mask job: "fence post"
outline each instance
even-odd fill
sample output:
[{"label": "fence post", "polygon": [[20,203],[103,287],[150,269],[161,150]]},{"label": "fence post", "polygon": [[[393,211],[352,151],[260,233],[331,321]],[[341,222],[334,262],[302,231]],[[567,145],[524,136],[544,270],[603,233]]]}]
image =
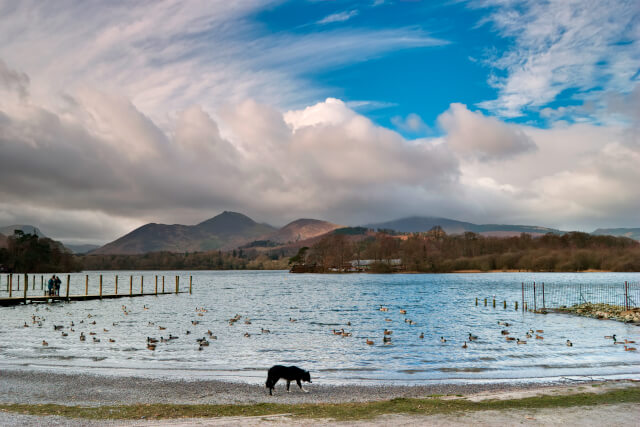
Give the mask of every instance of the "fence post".
[{"label": "fence post", "polygon": [[546,307],[545,302],[545,289],[544,282],[542,282],[542,295],[543,305],[543,309],[547,308]]},{"label": "fence post", "polygon": [[25,280],[24,281],[24,304],[28,303],[27,302],[27,298],[28,282],[28,275],[26,272],[24,275]]},{"label": "fence post", "polygon": [[625,281],[625,311],[627,311],[629,310],[628,297],[628,283],[629,282]]},{"label": "fence post", "polygon": [[533,285],[534,303],[534,312],[537,311],[536,291],[536,285],[534,280]]},{"label": "fence post", "polygon": [[67,299],[69,298],[70,284],[70,276],[68,273],[67,277],[66,288],[66,295]]}]

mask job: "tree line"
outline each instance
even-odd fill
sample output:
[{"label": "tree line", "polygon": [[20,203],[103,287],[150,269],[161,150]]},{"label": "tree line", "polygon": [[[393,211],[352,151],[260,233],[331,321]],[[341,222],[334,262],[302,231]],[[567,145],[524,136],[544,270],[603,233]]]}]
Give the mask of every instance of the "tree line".
[{"label": "tree line", "polygon": [[[350,271],[350,260],[374,260],[370,271],[379,272],[403,271],[437,273],[470,270],[490,271],[495,270],[513,270],[559,272],[583,271],[591,269],[613,271],[640,271],[640,243],[627,237],[599,236],[578,232],[569,232],[561,235],[550,233],[537,238],[527,234],[507,238],[489,237],[470,232],[459,235],[448,235],[438,226],[428,232],[397,235],[386,232],[366,233],[356,236],[343,233],[334,233],[325,237],[310,247],[301,249],[291,262],[303,271]],[[396,267],[395,260],[400,260]]]},{"label": "tree line", "polygon": [[40,237],[36,234],[25,233],[20,230],[15,230],[14,235],[7,237],[7,248],[0,248],[0,270],[5,272],[18,273],[38,273],[61,272],[73,272],[82,270],[82,266],[78,259],[60,243],[48,238]]}]

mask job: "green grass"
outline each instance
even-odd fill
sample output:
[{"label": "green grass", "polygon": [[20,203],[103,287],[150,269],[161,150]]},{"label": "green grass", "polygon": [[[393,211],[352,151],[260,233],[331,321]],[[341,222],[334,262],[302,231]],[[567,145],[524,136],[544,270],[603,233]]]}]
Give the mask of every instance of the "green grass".
[{"label": "green grass", "polygon": [[73,418],[96,419],[154,419],[191,417],[260,416],[279,414],[288,414],[293,417],[306,418],[328,418],[338,420],[349,420],[368,419],[387,414],[403,414],[424,415],[489,410],[556,408],[621,403],[640,403],[640,387],[629,387],[600,394],[589,393],[555,396],[544,396],[510,400],[490,400],[479,402],[472,402],[465,399],[444,400],[438,397],[417,399],[413,398],[399,398],[383,401],[356,403],[322,404],[286,404],[264,403],[245,405],[235,405],[231,404],[217,405],[142,404],[129,405],[89,407],[57,405],[53,404],[34,405],[20,404],[1,404],[0,410],[33,415],[55,415]]}]

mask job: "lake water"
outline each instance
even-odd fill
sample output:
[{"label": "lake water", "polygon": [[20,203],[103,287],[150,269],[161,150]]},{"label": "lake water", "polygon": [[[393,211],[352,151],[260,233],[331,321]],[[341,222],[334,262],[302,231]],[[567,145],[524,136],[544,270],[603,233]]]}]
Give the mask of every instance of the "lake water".
[{"label": "lake water", "polygon": [[[262,383],[268,367],[275,364],[298,365],[310,370],[315,383],[420,384],[435,382],[484,382],[545,381],[566,378],[640,378],[640,356],[603,337],[612,334],[640,342],[640,327],[617,322],[555,314],[542,315],[513,310],[513,302],[521,298],[520,282],[573,283],[618,283],[640,281],[639,273],[538,274],[526,273],[413,275],[326,275],[292,274],[281,271],[230,271],[222,272],[193,272],[193,294],[140,297],[53,304],[36,304],[0,308],[0,368],[32,369],[170,378],[215,379]],[[119,292],[129,292],[129,276],[134,275],[134,290],[139,290],[141,272],[104,272],[104,294],[113,292],[114,274],[120,275]],[[529,339],[525,346],[504,340],[498,321],[510,322],[511,335],[523,339],[529,329],[544,329],[544,340]],[[181,289],[189,286],[184,272],[144,272],[145,292],[154,289],[154,275],[166,276],[166,290],[175,289],[175,274],[181,274]],[[180,338],[159,344],[154,352],[146,348],[146,337],[169,337],[169,333]],[[84,293],[85,273],[72,275],[71,294]],[[200,352],[195,338],[205,336],[209,329],[218,337]],[[475,305],[475,299],[496,296],[498,307]],[[99,271],[90,273],[90,293],[97,293]],[[383,329],[392,330],[392,345],[382,345]],[[461,348],[469,332],[480,337],[465,349]],[[342,328],[353,334],[349,337],[336,336],[330,331]],[[31,322],[33,314],[44,318],[41,328]],[[243,317],[231,327],[228,320],[237,314]],[[0,284],[0,296],[6,296],[4,275]],[[53,325],[65,325],[66,338]],[[101,342],[95,344],[88,332],[94,332]],[[81,330],[88,336],[85,342],[78,340]],[[389,308],[388,313],[379,311],[380,304]],[[208,310],[198,317],[196,307]],[[508,300],[508,309],[502,309],[502,300]],[[374,340],[374,345],[367,345],[366,339]],[[574,347],[564,345],[569,338]],[[268,334],[261,333],[262,328],[272,331]],[[417,324],[406,324],[405,317]]]}]

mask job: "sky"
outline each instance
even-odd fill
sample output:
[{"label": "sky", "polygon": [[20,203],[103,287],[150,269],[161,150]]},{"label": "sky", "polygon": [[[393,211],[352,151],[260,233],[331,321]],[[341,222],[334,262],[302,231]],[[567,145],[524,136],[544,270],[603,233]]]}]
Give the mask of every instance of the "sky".
[{"label": "sky", "polygon": [[148,222],[194,224],[227,210],[242,212],[257,221],[281,226],[298,218],[318,218],[345,225],[357,225],[415,215],[439,216],[478,223],[526,224],[589,232],[599,227],[640,227],[640,3],[633,0],[450,0],[438,1],[202,0],[98,1],[62,0],[53,2],[0,0],[0,225],[33,224],[52,237],[70,243],[106,243]]}]

